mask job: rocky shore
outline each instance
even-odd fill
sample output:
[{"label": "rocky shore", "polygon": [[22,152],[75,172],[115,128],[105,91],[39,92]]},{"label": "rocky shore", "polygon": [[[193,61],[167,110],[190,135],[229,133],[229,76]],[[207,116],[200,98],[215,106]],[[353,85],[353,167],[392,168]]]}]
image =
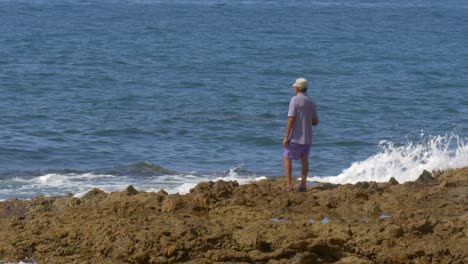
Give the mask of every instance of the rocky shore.
[{"label": "rocky shore", "polygon": [[284,182],[282,177],[260,181],[245,185],[224,181],[200,183],[186,195],[169,195],[163,191],[156,193],[141,192],[130,186],[123,192],[107,193],[94,189],[81,198],[68,197],[37,197],[31,200],[12,199],[0,203],[0,262],[59,263],[253,263],[451,263],[468,263],[468,167],[460,169],[430,173],[425,170],[416,181],[400,184],[392,178],[388,183],[362,182],[352,185],[317,184],[303,193],[281,191]]}]

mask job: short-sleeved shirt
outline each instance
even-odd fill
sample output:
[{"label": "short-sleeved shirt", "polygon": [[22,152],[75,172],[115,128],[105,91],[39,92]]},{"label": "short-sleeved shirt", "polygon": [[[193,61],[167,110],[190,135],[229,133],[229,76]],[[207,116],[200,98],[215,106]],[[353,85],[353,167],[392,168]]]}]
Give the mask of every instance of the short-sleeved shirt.
[{"label": "short-sleeved shirt", "polygon": [[291,99],[289,106],[288,117],[295,117],[295,122],[291,132],[289,140],[294,143],[299,144],[312,144],[312,136],[313,132],[312,127],[312,122],[313,118],[318,118],[316,104],[309,97],[306,93],[299,93]]}]

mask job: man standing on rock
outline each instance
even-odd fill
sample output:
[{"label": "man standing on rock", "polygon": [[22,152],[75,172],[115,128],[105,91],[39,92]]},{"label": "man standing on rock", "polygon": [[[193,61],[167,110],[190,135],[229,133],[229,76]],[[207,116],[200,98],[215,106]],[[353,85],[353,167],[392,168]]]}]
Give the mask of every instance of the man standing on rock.
[{"label": "man standing on rock", "polygon": [[312,126],[318,125],[319,121],[315,102],[312,101],[306,93],[308,88],[307,80],[303,78],[298,78],[293,85],[295,96],[290,100],[285,137],[283,141],[283,145],[285,148],[283,158],[286,181],[286,185],[283,189],[283,191],[292,191],[292,160],[301,160],[302,175],[301,182],[297,190],[298,192],[306,192],[306,180],[308,175],[309,163],[308,161],[310,148],[312,143]]}]

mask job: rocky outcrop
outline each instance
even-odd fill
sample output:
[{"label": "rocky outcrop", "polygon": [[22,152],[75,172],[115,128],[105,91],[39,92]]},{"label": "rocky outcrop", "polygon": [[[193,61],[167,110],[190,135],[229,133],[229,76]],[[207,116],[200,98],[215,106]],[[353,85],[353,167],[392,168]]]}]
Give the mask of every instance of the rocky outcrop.
[{"label": "rocky outcrop", "polygon": [[424,172],[415,182],[400,184],[394,179],[387,183],[361,182],[355,185],[319,184],[302,193],[280,191],[285,182],[282,177],[241,185],[234,181],[203,182],[199,184],[186,195],[168,194],[164,191],[149,193],[137,190],[131,186],[121,192],[108,193],[94,189],[81,198],[71,197],[37,197],[31,200],[12,199],[0,203],[0,261],[21,261],[44,263],[261,263],[466,263],[468,259],[468,204],[466,196],[468,192],[468,167],[444,172],[437,172],[437,176]]}]

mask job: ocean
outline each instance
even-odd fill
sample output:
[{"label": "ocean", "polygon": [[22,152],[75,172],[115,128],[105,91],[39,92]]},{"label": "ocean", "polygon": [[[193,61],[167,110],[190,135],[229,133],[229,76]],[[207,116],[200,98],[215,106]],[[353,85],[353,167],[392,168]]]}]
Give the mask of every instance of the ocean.
[{"label": "ocean", "polygon": [[[223,179],[245,183],[265,178],[283,176],[281,141],[284,136],[288,102],[293,95],[292,82],[302,76],[310,81],[309,96],[317,103],[320,123],[314,130],[314,142],[311,150],[309,180],[342,183],[362,181],[386,181],[392,176],[401,182],[413,180],[425,169],[430,171],[468,166],[468,2],[464,0],[377,0],[291,1],[269,0],[79,0],[0,0],[0,199],[72,194],[79,196],[96,187],[108,192],[122,190],[131,184],[139,190],[186,193],[199,182]],[[294,163],[294,176],[300,176],[299,163]]]}]

